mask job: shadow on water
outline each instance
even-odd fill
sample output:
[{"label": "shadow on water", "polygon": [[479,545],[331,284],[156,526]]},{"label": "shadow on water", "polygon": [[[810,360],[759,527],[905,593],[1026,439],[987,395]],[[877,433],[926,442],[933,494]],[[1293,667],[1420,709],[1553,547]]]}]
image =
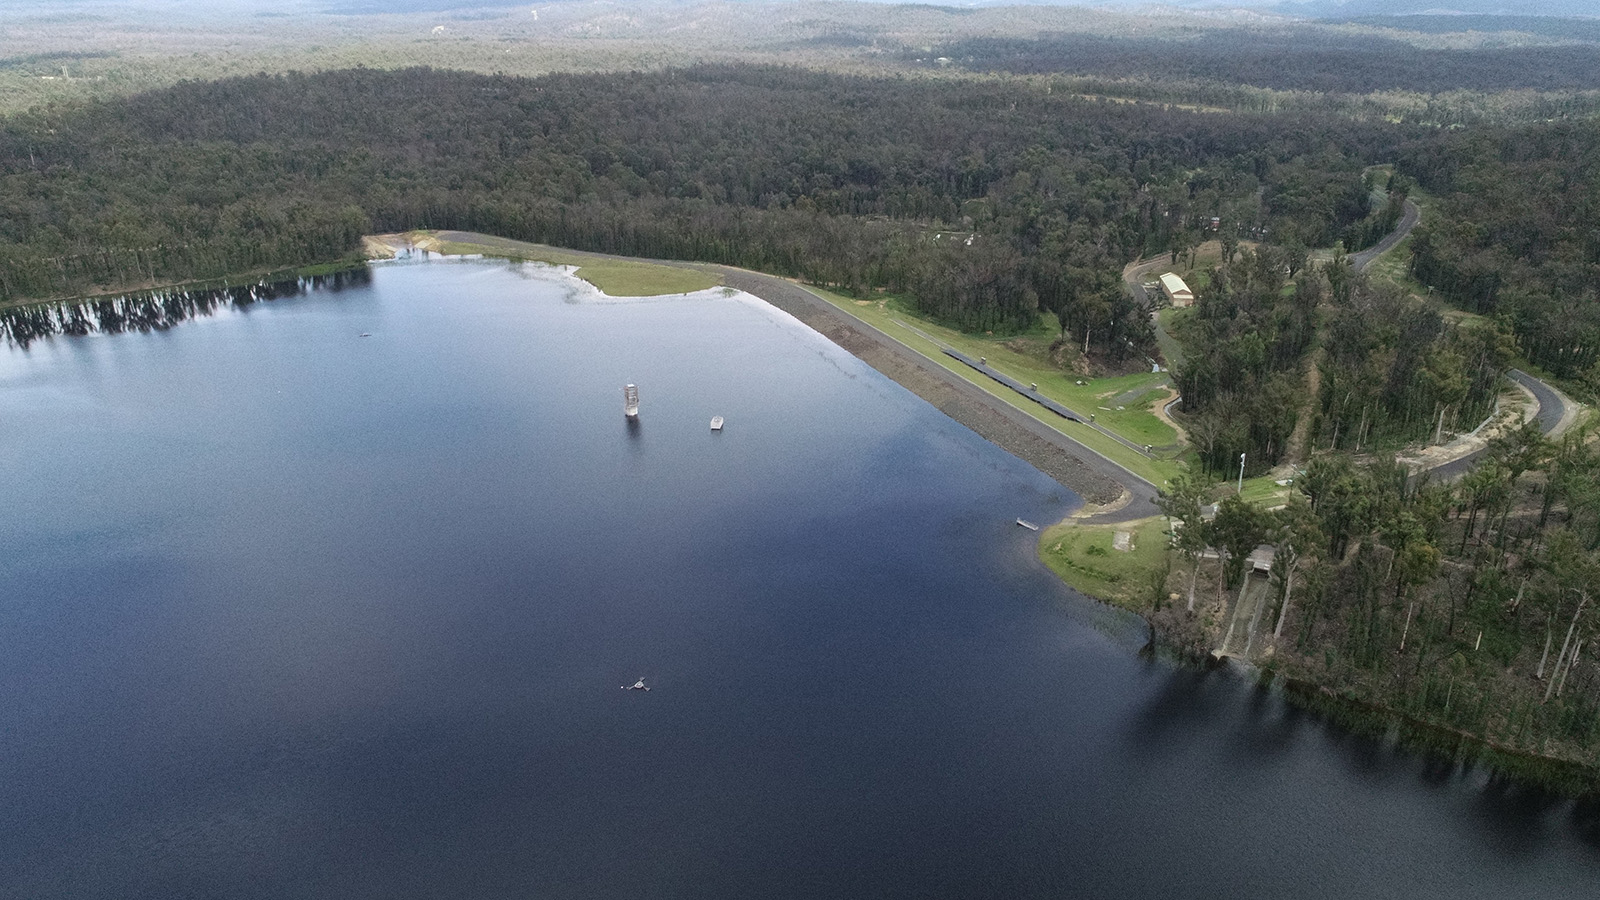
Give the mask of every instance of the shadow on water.
[{"label": "shadow on water", "polygon": [[1569,825],[1578,841],[1588,850],[1600,858],[1600,799],[1585,799],[1574,802],[1567,818]]},{"label": "shadow on water", "polygon": [[[1475,761],[1448,758],[1407,748],[1393,728],[1382,734],[1352,730],[1329,717],[1288,702],[1279,690],[1266,684],[1253,684],[1226,670],[1188,668],[1161,673],[1160,684],[1129,724],[1126,743],[1129,754],[1148,757],[1170,742],[1220,728],[1231,758],[1266,762],[1291,755],[1308,734],[1316,734],[1323,746],[1344,761],[1348,773],[1360,782],[1400,784],[1410,782],[1426,794],[1459,796],[1462,818],[1494,854],[1508,860],[1529,860],[1547,853],[1556,833],[1565,833],[1577,845],[1600,858],[1600,798],[1576,799],[1496,773]],[[1166,664],[1151,660],[1152,670],[1164,668]]]},{"label": "shadow on water", "polygon": [[1160,686],[1131,720],[1128,732],[1128,743],[1133,753],[1147,752],[1149,748],[1165,744],[1172,735],[1192,733],[1213,723],[1217,717],[1218,708],[1216,692],[1217,687],[1228,688],[1229,674],[1214,670],[1174,668],[1162,661],[1150,659],[1146,662],[1149,672],[1158,673],[1161,680]]},{"label": "shadow on water", "polygon": [[1160,679],[1160,685],[1130,721],[1126,734],[1129,753],[1146,755],[1187,735],[1210,731],[1219,737],[1230,756],[1266,764],[1291,754],[1302,735],[1306,715],[1289,704],[1271,688],[1249,682],[1236,673],[1223,668],[1172,668],[1168,662],[1150,658],[1146,663]]},{"label": "shadow on water", "polygon": [[1236,726],[1230,732],[1230,750],[1243,754],[1247,758],[1264,762],[1285,757],[1293,750],[1299,738],[1303,720],[1291,704],[1286,703],[1283,697],[1267,685],[1253,684],[1244,689],[1243,702]]},{"label": "shadow on water", "polygon": [[1479,791],[1471,808],[1471,822],[1488,839],[1484,842],[1506,857],[1527,857],[1540,855],[1546,850],[1550,832],[1559,822],[1557,815],[1563,809],[1574,805],[1572,800],[1539,789],[1518,784],[1503,776],[1491,775]]},{"label": "shadow on water", "polygon": [[0,335],[8,345],[26,349],[32,342],[57,335],[81,336],[93,333],[110,334],[164,330],[190,319],[211,316],[222,310],[244,311],[256,303],[303,295],[312,291],[338,291],[348,287],[365,286],[371,282],[371,269],[362,267],[324,275],[260,281],[255,283],[204,289],[174,289],[98,298],[48,302],[0,310]]}]

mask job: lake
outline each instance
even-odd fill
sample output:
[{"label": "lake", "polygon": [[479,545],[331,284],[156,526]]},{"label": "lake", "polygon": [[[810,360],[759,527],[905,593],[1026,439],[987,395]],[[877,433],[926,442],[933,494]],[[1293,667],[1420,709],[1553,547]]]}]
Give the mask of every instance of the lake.
[{"label": "lake", "polygon": [[[1140,623],[1072,594],[1035,560],[1034,535],[1013,522],[1062,518],[1077,498],[786,316],[743,294],[607,300],[544,266],[440,260],[377,264],[370,279],[234,307],[157,331],[44,338],[0,358],[0,898],[1287,897],[1581,897],[1600,884],[1600,813],[1352,737],[1227,673],[1192,672],[1139,656]],[[640,421],[624,421],[621,387],[640,385]]]}]

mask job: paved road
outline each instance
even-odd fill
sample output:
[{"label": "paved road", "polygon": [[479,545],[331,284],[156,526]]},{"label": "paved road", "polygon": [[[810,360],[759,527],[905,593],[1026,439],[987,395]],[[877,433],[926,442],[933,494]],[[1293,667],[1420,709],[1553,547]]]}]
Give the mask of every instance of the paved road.
[{"label": "paved road", "polygon": [[1364,271],[1371,262],[1384,253],[1393,248],[1411,232],[1420,220],[1420,208],[1408,198],[1404,203],[1402,216],[1395,229],[1372,247],[1349,256],[1349,262],[1356,271]]},{"label": "paved road", "polygon": [[[1546,383],[1520,370],[1512,369],[1507,373],[1509,377],[1533,393],[1539,405],[1536,417],[1541,433],[1549,436],[1571,409],[1570,402]],[[1362,271],[1380,255],[1392,249],[1412,231],[1420,220],[1420,208],[1407,198],[1401,220],[1393,231],[1373,247],[1349,256],[1350,262],[1357,271]],[[1477,464],[1485,452],[1487,448],[1426,470],[1434,480],[1454,480],[1462,476]]]},{"label": "paved road", "polygon": [[[1507,373],[1510,378],[1532,392],[1539,405],[1535,419],[1542,434],[1549,435],[1559,424],[1571,409],[1570,402],[1546,383],[1520,370],[1512,369]],[[1465,456],[1430,469],[1425,470],[1434,481],[1452,481],[1461,477],[1474,467],[1488,449],[1484,448]]]}]

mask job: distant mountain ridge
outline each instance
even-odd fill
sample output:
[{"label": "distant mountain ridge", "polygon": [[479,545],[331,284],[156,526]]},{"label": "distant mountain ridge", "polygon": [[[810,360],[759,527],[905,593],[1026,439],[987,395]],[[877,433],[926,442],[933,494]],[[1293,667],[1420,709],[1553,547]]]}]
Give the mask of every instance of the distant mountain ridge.
[{"label": "distant mountain ridge", "polygon": [[[1303,18],[1347,20],[1375,16],[1436,17],[1446,20],[1455,16],[1558,17],[1600,19],[1600,6],[1593,0],[1343,0],[1129,0],[910,0],[855,0],[864,3],[958,7],[1052,6],[1123,10],[1170,8],[1195,11],[1251,10]],[[292,15],[309,12],[358,15],[457,12],[476,8],[539,7],[585,4],[590,0],[423,0],[213,0],[200,6],[175,0],[0,0],[0,14],[37,16],[73,16],[107,14],[117,17],[156,14],[168,19],[182,20]],[[806,0],[724,0],[733,3],[800,3]],[[619,12],[627,10],[628,2],[613,3]],[[683,5],[694,5],[697,0],[680,0]]]},{"label": "distant mountain ridge", "polygon": [[[1416,16],[1491,15],[1495,16],[1600,18],[1600,8],[1594,0],[1460,0],[1160,0],[1154,3],[1147,0],[911,0],[932,5],[997,7],[1034,5],[1073,6],[1116,9],[1150,8],[1163,6],[1191,10],[1253,9],[1269,11],[1291,16],[1323,19],[1374,16]],[[901,4],[907,0],[860,0],[864,2]],[[461,0],[408,0],[412,2],[465,2]]]},{"label": "distant mountain ridge", "polygon": [[[1241,9],[1264,10],[1297,17],[1325,19],[1376,16],[1423,16],[1484,15],[1518,17],[1555,17],[1600,18],[1600,6],[1593,0],[1410,0],[1159,0],[1155,3],[1148,0],[911,0],[929,5],[987,7],[1038,5],[1087,7],[1117,9],[1147,8],[1164,6],[1189,10],[1214,10]],[[401,0],[418,3],[459,3],[471,0]],[[903,4],[907,0],[860,0],[864,2]]]},{"label": "distant mountain ridge", "polygon": [[[1263,4],[1279,12],[1314,18],[1345,18],[1375,16],[1435,17],[1446,20],[1456,16],[1491,16],[1511,18],[1544,17],[1600,18],[1600,7],[1592,0],[1520,0],[1514,4],[1502,0],[1279,0]],[[1190,7],[1207,5],[1196,2],[1182,4]]]}]

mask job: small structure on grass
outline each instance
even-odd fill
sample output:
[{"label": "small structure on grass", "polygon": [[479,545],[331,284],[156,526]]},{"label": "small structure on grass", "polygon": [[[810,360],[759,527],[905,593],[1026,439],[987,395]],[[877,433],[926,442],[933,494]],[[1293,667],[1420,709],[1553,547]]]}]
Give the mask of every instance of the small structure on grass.
[{"label": "small structure on grass", "polygon": [[1184,308],[1194,304],[1194,294],[1181,277],[1173,273],[1169,272],[1160,276],[1161,289],[1163,294],[1174,308]]}]

